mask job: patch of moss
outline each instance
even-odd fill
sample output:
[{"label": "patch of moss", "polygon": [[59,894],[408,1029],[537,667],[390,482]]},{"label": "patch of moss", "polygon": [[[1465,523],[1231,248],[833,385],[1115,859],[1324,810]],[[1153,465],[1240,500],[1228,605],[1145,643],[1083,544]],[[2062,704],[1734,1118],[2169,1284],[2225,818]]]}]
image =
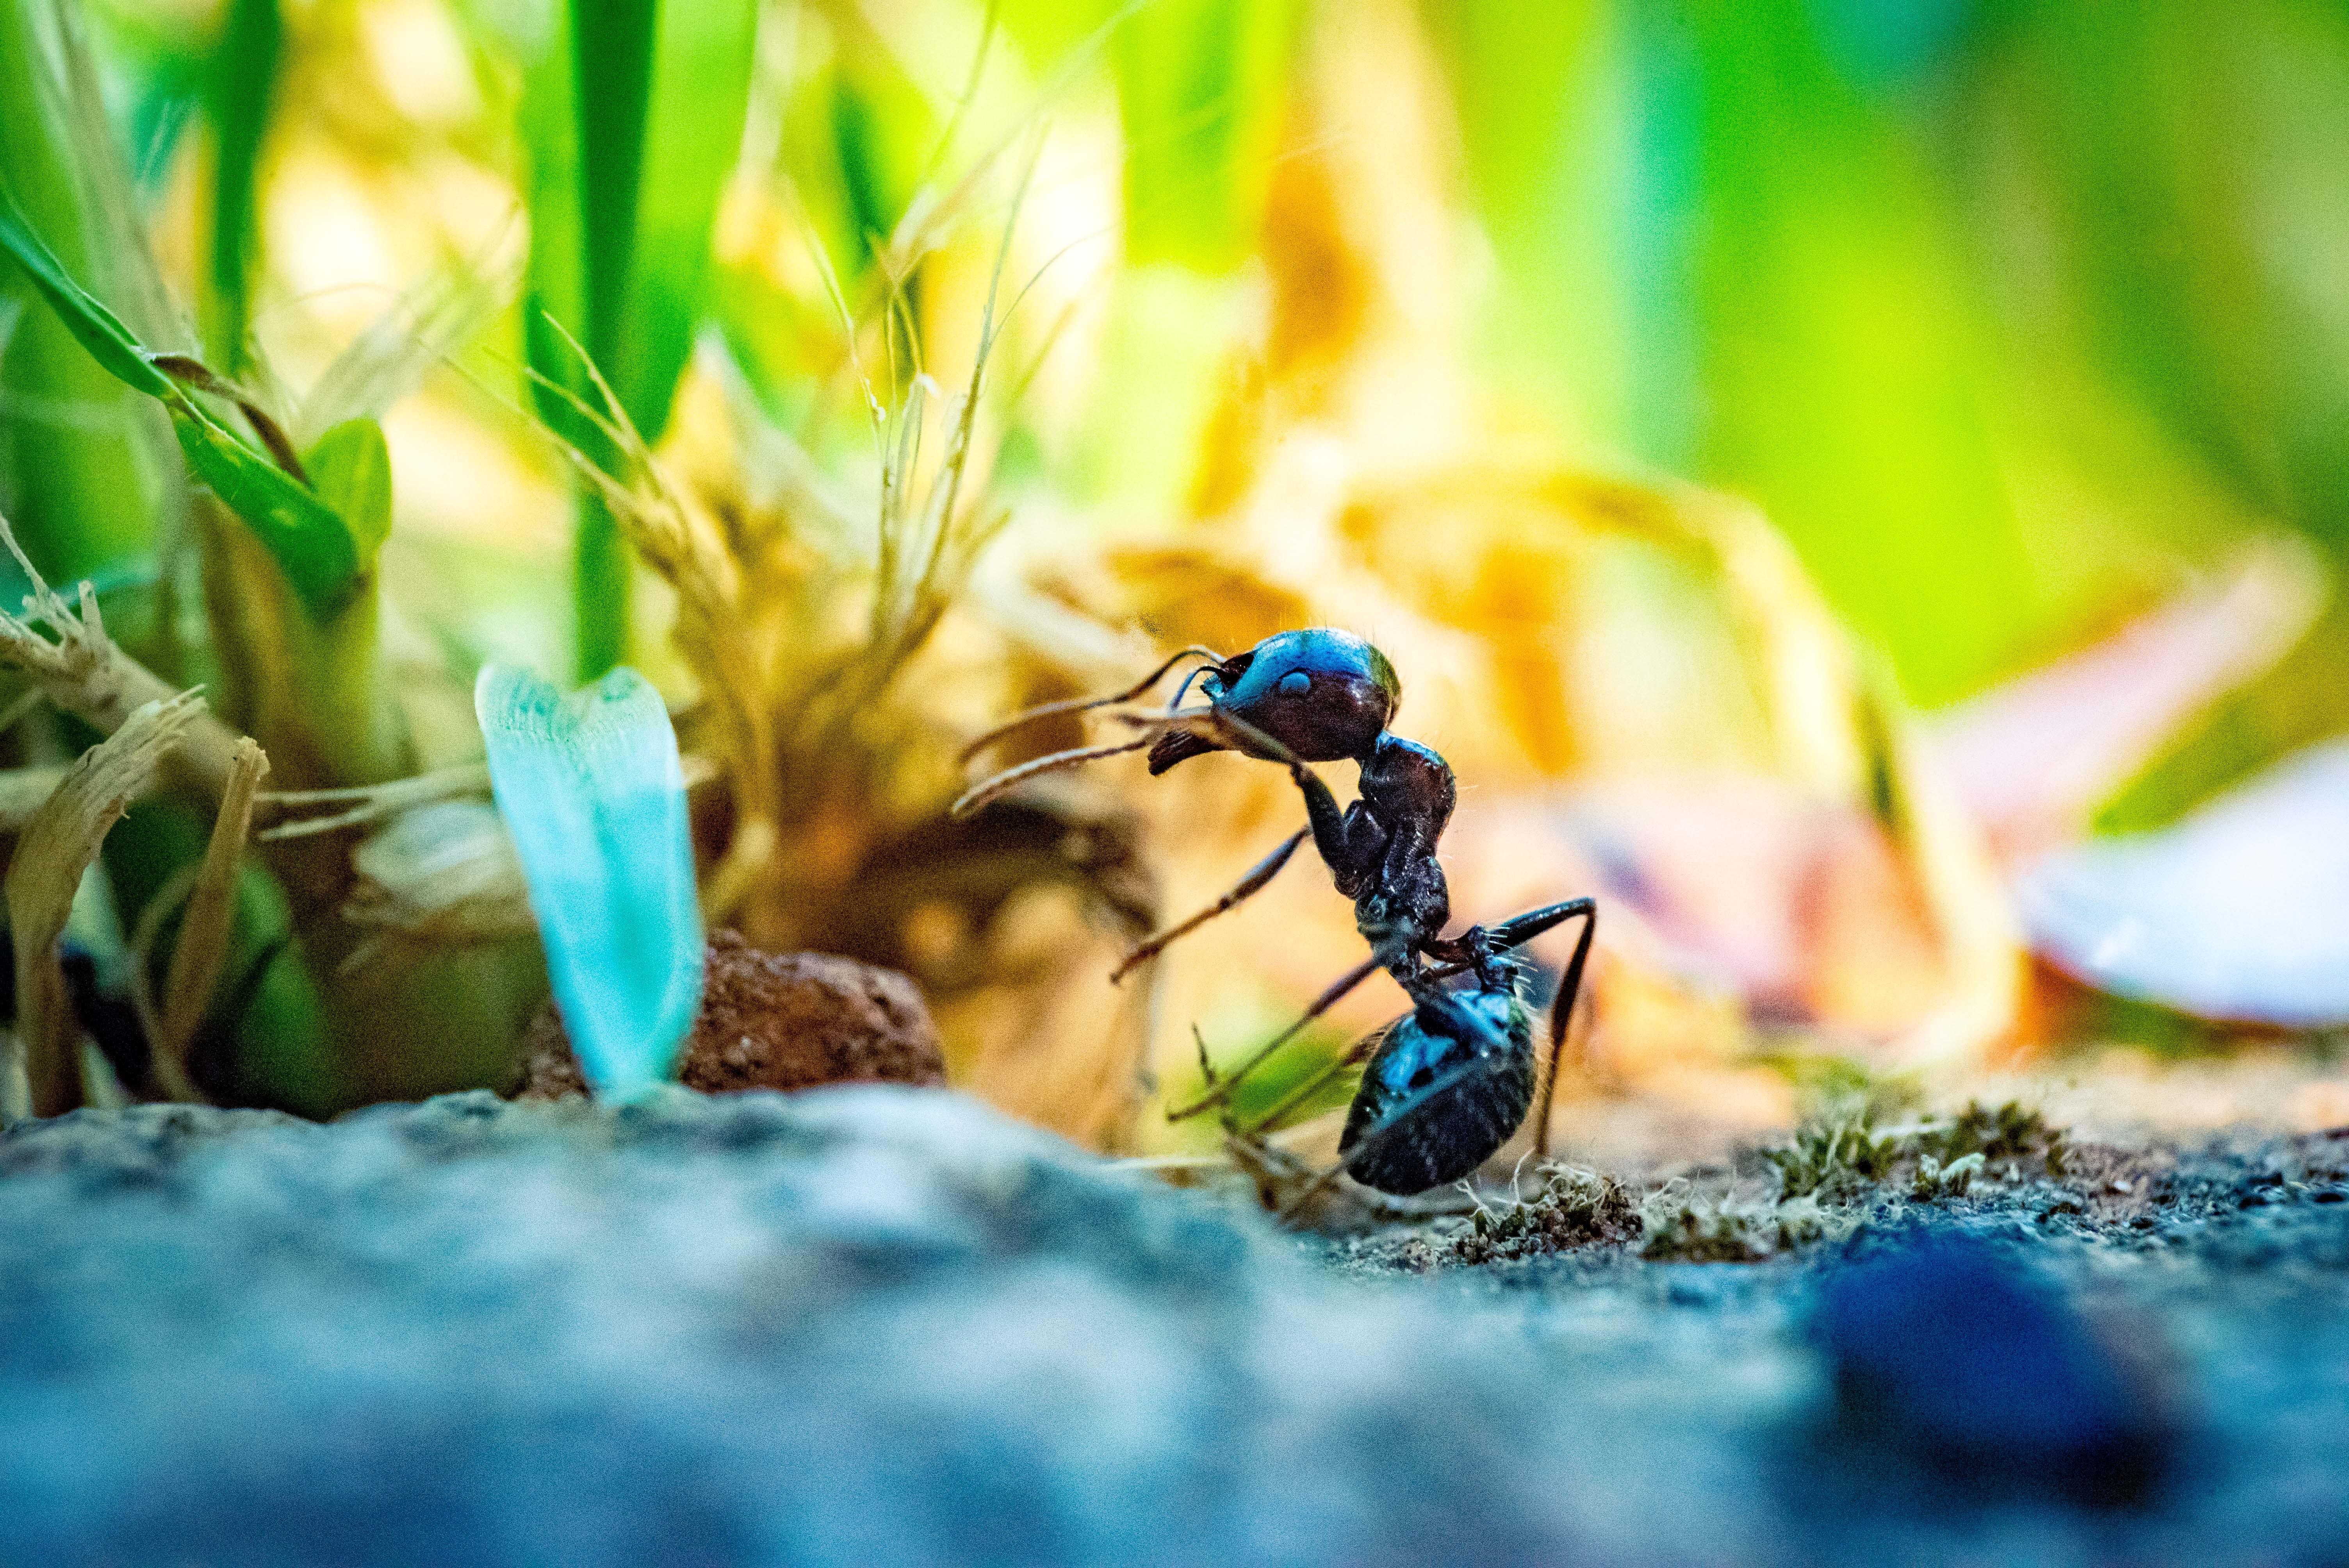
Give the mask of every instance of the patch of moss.
[{"label": "patch of moss", "polygon": [[1990,1109],[1975,1100],[1945,1122],[1932,1125],[1916,1134],[1916,1150],[1937,1157],[1945,1166],[1971,1153],[1982,1153],[1986,1164],[2014,1163],[2025,1171],[2042,1171],[2052,1178],[2064,1174],[2064,1132],[2047,1124],[2042,1112],[2012,1100]]},{"label": "patch of moss", "polygon": [[1899,1133],[1878,1134],[1864,1121],[1800,1127],[1789,1144],[1764,1150],[1764,1157],[1779,1172],[1781,1198],[1816,1197],[1822,1202],[1844,1201],[1863,1195],[1889,1177],[1910,1150]]},{"label": "patch of moss", "polygon": [[1642,1213],[1645,1235],[1640,1255],[1652,1262],[1756,1263],[1849,1232],[1850,1222],[1831,1215],[1810,1199],[1745,1206],[1726,1202],[1709,1204],[1660,1192]]},{"label": "patch of moss", "polygon": [[1641,1233],[1641,1219],[1629,1191],[1616,1178],[1578,1168],[1551,1168],[1542,1191],[1534,1198],[1501,1210],[1478,1209],[1469,1229],[1453,1237],[1451,1248],[1454,1260],[1470,1264],[1630,1242]]},{"label": "patch of moss", "polygon": [[1870,1200],[1888,1185],[1906,1184],[1910,1197],[1927,1202],[1966,1194],[1976,1177],[1994,1166],[2013,1165],[2020,1171],[2061,1177],[2064,1171],[2064,1133],[2047,1125],[2042,1113],[2012,1101],[1988,1109],[1976,1100],[1951,1117],[1879,1132],[1868,1119],[1804,1126],[1787,1144],[1763,1152],[1779,1174],[1782,1198],[1812,1197],[1824,1203],[1847,1203]]},{"label": "patch of moss", "polygon": [[1964,1155],[1945,1165],[1931,1153],[1920,1156],[1910,1178],[1910,1196],[1920,1202],[1931,1202],[1949,1197],[1962,1197],[1969,1191],[1973,1179],[1984,1168],[1984,1155],[1978,1151]]},{"label": "patch of moss", "polygon": [[2063,1175],[2065,1137],[2039,1113],[2011,1101],[1992,1108],[1974,1102],[1951,1116],[1881,1130],[1864,1109],[1842,1120],[1807,1122],[1785,1144],[1761,1152],[1780,1180],[1775,1197],[1755,1200],[1695,1189],[1681,1179],[1641,1195],[1611,1176],[1571,1167],[1545,1167],[1543,1189],[1530,1200],[1500,1209],[1483,1209],[1444,1244],[1437,1261],[1474,1264],[1604,1246],[1637,1244],[1640,1255],[1651,1261],[1754,1263],[1850,1233],[1883,1203],[1932,1203],[1966,1197],[1984,1177],[2013,1167],[2018,1174]]}]

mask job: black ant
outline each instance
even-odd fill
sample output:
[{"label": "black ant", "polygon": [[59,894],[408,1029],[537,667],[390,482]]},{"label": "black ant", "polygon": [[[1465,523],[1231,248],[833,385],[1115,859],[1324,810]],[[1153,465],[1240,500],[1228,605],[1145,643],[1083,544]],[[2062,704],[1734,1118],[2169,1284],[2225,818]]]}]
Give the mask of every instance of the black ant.
[{"label": "black ant", "polygon": [[[1340,1163],[1289,1202],[1291,1211],[1341,1170],[1380,1191],[1407,1196],[1465,1177],[1522,1126],[1537,1095],[1532,1016],[1518,989],[1526,966],[1510,954],[1563,922],[1580,916],[1584,926],[1552,1003],[1546,1075],[1540,1080],[1536,1156],[1545,1156],[1558,1059],[1596,929],[1594,901],[1578,898],[1444,938],[1451,902],[1435,847],[1456,803],[1455,776],[1436,751],[1388,731],[1402,692],[1392,665],[1365,639],[1330,627],[1281,633],[1235,656],[1187,647],[1123,693],[1051,703],[1025,712],[970,744],[966,758],[1037,719],[1133,703],[1185,662],[1198,659],[1164,710],[1127,710],[1116,716],[1144,734],[1132,741],[1056,753],[1002,771],[968,790],[951,809],[962,816],[1030,777],[1146,747],[1154,777],[1195,756],[1226,749],[1286,767],[1304,797],[1309,820],[1212,905],[1135,947],[1113,979],[1264,888],[1309,836],[1342,893],[1350,897],[1371,955],[1329,987],[1297,1021],[1221,1080],[1209,1069],[1207,1093],[1167,1114],[1177,1120],[1224,1104],[1250,1072],[1372,973],[1384,968],[1412,998],[1414,1011],[1365,1037],[1329,1068],[1257,1119],[1250,1133],[1261,1133],[1351,1064],[1369,1057],[1340,1143]],[[1359,764],[1358,799],[1341,810],[1328,786],[1305,764],[1346,759]],[[1195,682],[1205,706],[1182,706]]]}]

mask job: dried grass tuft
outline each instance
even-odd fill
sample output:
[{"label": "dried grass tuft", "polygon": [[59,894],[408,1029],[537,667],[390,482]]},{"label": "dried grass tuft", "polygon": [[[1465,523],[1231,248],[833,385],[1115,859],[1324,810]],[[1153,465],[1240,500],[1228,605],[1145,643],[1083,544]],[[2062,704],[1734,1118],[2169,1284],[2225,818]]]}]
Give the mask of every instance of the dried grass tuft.
[{"label": "dried grass tuft", "polygon": [[[250,833],[255,793],[269,764],[259,745],[248,738],[239,742],[233,758],[233,769],[204,857],[195,869],[150,1037],[157,1078],[170,1099],[190,1101],[200,1098],[185,1069],[186,1052],[212,1001],[228,956],[233,927],[236,882]],[[160,898],[153,908],[168,907]]]},{"label": "dried grass tuft", "polygon": [[[19,614],[0,613],[0,664],[22,671],[54,705],[110,736],[119,731],[133,713],[176,697],[175,690],[124,652],[108,635],[92,585],[80,583],[75,604],[52,591],[25,553],[5,516],[0,516],[0,541],[35,587]],[[216,802],[223,797],[234,771],[239,736],[200,707],[186,721],[186,732],[165,763],[169,775]]]},{"label": "dried grass tuft", "polygon": [[5,891],[15,949],[17,1026],[31,1115],[58,1115],[80,1104],[79,1034],[56,945],[69,919],[76,892],[110,830],[135,800],[154,788],[171,753],[194,730],[204,711],[201,697],[191,691],[145,704],[125,716],[112,735],[82,755],[21,833],[5,876]]}]

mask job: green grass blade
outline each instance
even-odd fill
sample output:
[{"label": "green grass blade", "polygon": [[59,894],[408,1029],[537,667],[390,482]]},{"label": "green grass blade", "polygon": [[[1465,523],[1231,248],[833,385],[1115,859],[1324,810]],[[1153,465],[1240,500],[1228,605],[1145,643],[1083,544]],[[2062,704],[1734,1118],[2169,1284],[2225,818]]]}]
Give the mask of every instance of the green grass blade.
[{"label": "green grass blade", "polygon": [[569,6],[579,155],[579,236],[585,254],[585,315],[571,325],[598,365],[612,366],[619,359],[619,333],[636,237],[637,203],[651,106],[657,26],[662,7],[657,0],[576,0]]},{"label": "green grass blade", "polygon": [[[557,33],[527,66],[523,129],[532,154],[533,244],[528,355],[533,369],[585,397],[590,392],[576,356],[540,316],[551,316],[609,377],[624,411],[648,440],[660,437],[703,310],[712,224],[720,193],[738,156],[749,98],[758,5],[752,0],[576,0],[557,7]],[[629,590],[628,553],[614,519],[592,495],[578,503],[574,583],[581,675],[599,676],[625,655]],[[606,444],[557,397],[539,396],[540,413],[567,442],[600,460]]]},{"label": "green grass blade", "polygon": [[[589,149],[582,133],[582,97],[574,60],[573,5],[554,6],[558,33],[526,69],[522,120],[531,163],[531,249],[524,316],[525,361],[539,378],[530,387],[539,417],[564,444],[609,467],[610,443],[563,393],[593,397],[576,345],[596,341],[589,324],[592,259],[587,209]],[[592,492],[581,491],[575,500],[573,598],[577,629],[576,668],[585,677],[597,676],[625,656],[628,611],[628,562],[616,521]]]},{"label": "green grass blade", "polygon": [[746,0],[671,1],[661,15],[629,273],[616,351],[599,357],[633,423],[651,440],[662,431],[704,312],[714,221],[727,181],[738,161],[750,97],[758,7]]},{"label": "green grass blade", "polygon": [[252,290],[260,270],[259,184],[261,159],[282,47],[282,24],[277,0],[231,0],[211,76],[208,110],[216,135],[210,260],[211,304],[210,338],[215,356],[235,374],[248,364],[247,336],[252,315]]},{"label": "green grass blade", "polygon": [[[163,366],[185,363],[173,356],[150,355],[121,322],[67,275],[13,201],[0,192],[0,246],[26,270],[67,327],[103,368],[134,389],[153,397],[169,407],[181,448],[196,477],[213,490],[268,550],[311,614],[323,621],[348,604],[382,538],[379,531],[363,538],[331,504],[215,420]],[[210,373],[190,364],[185,374],[199,386],[218,385]]]},{"label": "green grass blade", "polygon": [[104,370],[131,388],[169,403],[178,395],[171,379],[150,363],[141,344],[114,315],[71,279],[39,234],[35,232],[11,191],[0,191],[0,245],[19,265],[53,308],[58,319]]},{"label": "green grass blade", "polygon": [[474,694],[496,800],[521,856],[564,1024],[586,1076],[605,1099],[632,1099],[668,1076],[698,1007],[704,950],[679,753],[666,707],[644,677],[625,666],[566,698],[526,670],[493,665],[482,670]]},{"label": "green grass blade", "polygon": [[1123,19],[1113,46],[1125,148],[1126,248],[1133,262],[1174,261],[1207,273],[1227,272],[1252,253],[1285,108],[1288,67],[1299,35],[1299,6],[1291,0],[1156,0]]}]

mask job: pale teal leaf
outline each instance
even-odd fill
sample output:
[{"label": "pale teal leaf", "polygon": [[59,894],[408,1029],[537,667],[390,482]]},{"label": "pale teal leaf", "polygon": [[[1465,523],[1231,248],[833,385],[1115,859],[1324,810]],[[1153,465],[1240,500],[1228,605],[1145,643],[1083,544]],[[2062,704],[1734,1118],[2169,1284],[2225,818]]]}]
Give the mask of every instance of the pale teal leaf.
[{"label": "pale teal leaf", "polygon": [[704,951],[680,759],[673,728],[662,699],[636,671],[623,667],[567,697],[531,673],[512,666],[491,665],[477,681],[475,699],[495,797],[521,857],[557,1003],[582,1069],[602,1097],[632,1099],[668,1077],[698,1006]]}]

